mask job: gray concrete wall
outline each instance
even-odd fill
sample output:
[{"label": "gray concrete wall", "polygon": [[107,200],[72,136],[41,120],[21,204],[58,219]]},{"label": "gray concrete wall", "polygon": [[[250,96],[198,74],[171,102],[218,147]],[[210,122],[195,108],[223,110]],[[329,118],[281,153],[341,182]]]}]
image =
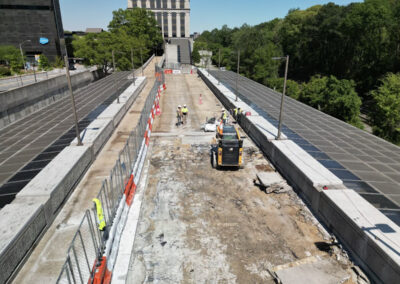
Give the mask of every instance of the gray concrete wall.
[{"label": "gray concrete wall", "polygon": [[[0,94],[0,129],[38,110],[51,104],[67,95],[69,91],[67,84],[66,76],[62,75],[54,78],[1,93]],[[76,74],[71,77],[72,85],[74,90],[83,87],[92,82],[104,77],[104,75],[101,70],[96,70],[94,71],[88,71]]]}]

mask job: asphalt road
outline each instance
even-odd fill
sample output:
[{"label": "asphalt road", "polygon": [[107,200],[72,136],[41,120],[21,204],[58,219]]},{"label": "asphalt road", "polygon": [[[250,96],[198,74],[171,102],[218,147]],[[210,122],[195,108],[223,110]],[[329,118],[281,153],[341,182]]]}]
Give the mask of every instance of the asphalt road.
[{"label": "asphalt road", "polygon": [[[74,122],[71,107],[70,97],[68,96],[53,104],[34,113],[0,130],[0,208],[11,202],[16,194],[46,165],[65,147],[75,138]],[[121,93],[130,83],[128,77],[132,72],[121,72],[109,76],[93,83],[75,92],[76,107],[79,120],[79,126],[82,130],[101,113],[114,99],[116,95]],[[115,77],[116,87],[114,82]]]},{"label": "asphalt road", "polygon": [[[287,96],[285,100],[283,132],[301,147],[313,156],[342,180],[347,187],[353,189],[400,226],[400,148],[384,140],[319,111]],[[249,103],[267,119],[273,124],[277,125],[281,98],[281,94],[240,75],[239,86],[239,96],[245,101]],[[234,92],[235,88],[236,73],[225,71],[211,71],[209,72]]]},{"label": "asphalt road", "polygon": [[[0,92],[4,92],[13,89],[17,88],[45,80],[59,76],[65,75],[65,69],[59,69],[46,72],[40,72],[36,73],[36,80],[34,74],[28,75],[8,77],[9,78],[0,78]],[[83,67],[76,70],[69,71],[71,75],[72,75],[89,70],[89,69]]]}]

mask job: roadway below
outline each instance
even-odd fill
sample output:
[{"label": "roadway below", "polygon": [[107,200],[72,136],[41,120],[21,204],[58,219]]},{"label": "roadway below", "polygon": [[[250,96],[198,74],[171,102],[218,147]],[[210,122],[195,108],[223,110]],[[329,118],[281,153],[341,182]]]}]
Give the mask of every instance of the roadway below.
[{"label": "roadway below", "polygon": [[[35,77],[33,73],[19,76],[15,76],[3,78],[0,78],[0,92],[4,92],[13,89],[17,88],[45,80],[59,76],[65,76],[65,69],[56,69],[49,71],[41,72],[37,72]],[[87,71],[92,70],[92,68],[89,69],[85,67],[81,66],[75,70],[71,70],[70,73],[72,75]]]},{"label": "roadway below", "polygon": [[[319,111],[289,97],[285,97],[283,131],[286,135],[341,179],[348,188],[353,189],[398,225],[400,225],[400,148],[384,140]],[[240,75],[239,82],[239,97],[250,105],[276,127],[278,123],[281,95],[273,90]],[[210,71],[211,74],[235,93],[236,73],[228,71]]]},{"label": "roadway below", "polygon": [[[58,101],[0,130],[0,208],[11,202],[19,191],[37,174],[65,147],[76,137],[70,96],[66,96]],[[92,121],[112,102],[117,94],[119,95],[132,81],[127,79],[131,72],[120,72],[90,84],[74,92],[80,130],[84,129]]]}]

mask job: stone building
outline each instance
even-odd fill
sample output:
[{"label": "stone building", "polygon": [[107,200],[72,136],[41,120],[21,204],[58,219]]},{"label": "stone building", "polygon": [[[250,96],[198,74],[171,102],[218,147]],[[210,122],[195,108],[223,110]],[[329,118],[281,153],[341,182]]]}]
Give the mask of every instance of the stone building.
[{"label": "stone building", "polygon": [[[29,61],[33,61],[35,55],[43,54],[53,62],[56,56],[60,56],[65,53],[65,49],[62,45],[64,35],[60,9],[59,0],[0,0],[0,45],[12,45],[18,48],[21,42],[23,50]],[[39,42],[42,37],[42,44]],[[49,41],[46,43],[46,38]]]},{"label": "stone building", "polygon": [[152,11],[155,15],[155,17],[162,31],[163,36],[167,39],[172,38],[190,38],[190,0],[128,0],[128,8],[145,8]]}]

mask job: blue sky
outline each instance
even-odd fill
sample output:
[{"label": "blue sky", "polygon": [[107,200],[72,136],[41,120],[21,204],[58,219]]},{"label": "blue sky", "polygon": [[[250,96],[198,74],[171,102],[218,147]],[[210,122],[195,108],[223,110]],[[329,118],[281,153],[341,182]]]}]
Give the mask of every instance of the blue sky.
[{"label": "blue sky", "polygon": [[[299,8],[304,9],[317,4],[324,4],[329,2],[333,2],[340,5],[346,5],[352,2],[363,2],[359,0],[333,0],[329,1],[321,0],[191,0],[191,33],[218,28],[225,24],[231,27],[240,26],[245,23],[253,25],[276,18],[283,18],[291,8]],[[121,8],[125,9],[127,6],[127,0],[60,0],[64,29],[69,31],[84,30],[88,27],[100,27],[106,29],[112,17],[112,11]]]}]

